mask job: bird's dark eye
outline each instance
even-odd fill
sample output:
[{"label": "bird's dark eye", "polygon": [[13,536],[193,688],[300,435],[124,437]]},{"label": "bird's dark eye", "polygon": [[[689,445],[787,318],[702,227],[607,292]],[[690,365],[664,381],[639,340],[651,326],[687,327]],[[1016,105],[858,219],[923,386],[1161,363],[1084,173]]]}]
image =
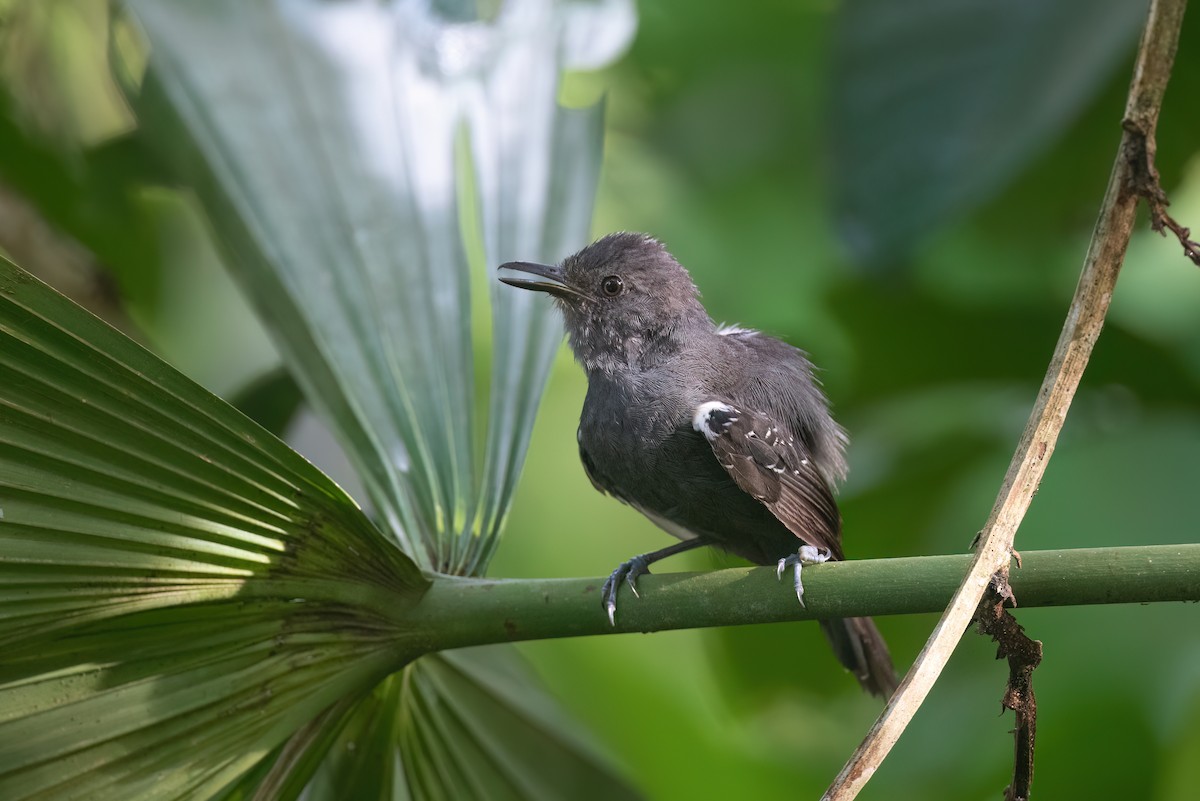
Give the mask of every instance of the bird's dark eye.
[{"label": "bird's dark eye", "polygon": [[603,294],[609,297],[614,297],[620,294],[624,288],[624,284],[621,278],[615,275],[611,275],[603,279],[601,283],[601,290]]}]

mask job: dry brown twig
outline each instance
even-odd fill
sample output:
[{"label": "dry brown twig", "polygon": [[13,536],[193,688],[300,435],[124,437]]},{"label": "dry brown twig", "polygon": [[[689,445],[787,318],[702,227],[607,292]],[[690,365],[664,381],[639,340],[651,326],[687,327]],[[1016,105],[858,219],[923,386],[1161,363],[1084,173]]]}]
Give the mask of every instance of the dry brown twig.
[{"label": "dry brown twig", "polygon": [[1103,323],[1132,231],[1138,199],[1143,196],[1148,182],[1138,180],[1139,170],[1158,179],[1153,169],[1154,131],[1171,70],[1187,0],[1152,0],[1138,52],[1128,98],[1119,150],[1073,300],[1039,394],[987,522],[978,539],[973,564],[925,646],[881,716],[824,795],[825,801],[848,801],[854,798],[879,766],[927,696],[972,619],[995,575],[1007,580],[1015,533],[1036,491]]},{"label": "dry brown twig", "polygon": [[1135,142],[1139,141],[1144,145],[1130,154],[1131,180],[1131,189],[1146,200],[1149,211],[1151,229],[1166,237],[1169,230],[1178,239],[1186,257],[1200,267],[1200,243],[1191,239],[1191,230],[1178,222],[1165,210],[1171,204],[1161,182],[1155,163],[1156,145],[1153,131],[1142,131],[1134,120],[1127,118],[1123,123],[1124,129],[1135,135]]},{"label": "dry brown twig", "polygon": [[1002,708],[1014,712],[1016,719],[1014,729],[1014,759],[1013,778],[1005,793],[1005,801],[1028,801],[1033,776],[1037,707],[1033,686],[1033,672],[1042,660],[1042,643],[1029,637],[1005,606],[1016,606],[1016,599],[1005,575],[997,572],[985,594],[977,614],[979,629],[998,643],[997,659],[1007,659],[1009,666],[1009,677],[1002,700]]}]

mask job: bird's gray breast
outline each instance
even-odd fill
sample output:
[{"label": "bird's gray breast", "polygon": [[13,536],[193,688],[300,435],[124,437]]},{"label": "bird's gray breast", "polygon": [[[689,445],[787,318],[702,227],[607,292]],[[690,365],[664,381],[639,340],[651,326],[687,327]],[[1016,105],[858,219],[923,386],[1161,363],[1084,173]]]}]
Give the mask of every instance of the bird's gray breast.
[{"label": "bird's gray breast", "polygon": [[672,384],[684,391],[665,391],[660,384],[651,390],[626,382],[605,382],[592,379],[589,385],[578,433],[581,459],[592,481],[603,490],[639,510],[666,531],[678,537],[700,536],[755,562],[770,562],[794,549],[795,537],[762,505],[740,489],[717,460],[708,441],[691,427],[695,408],[708,397],[702,387],[689,388],[683,380]]},{"label": "bird's gray breast", "polygon": [[592,480],[609,493],[649,513],[662,514],[680,492],[679,479],[682,473],[704,468],[712,456],[705,440],[690,428],[691,411],[702,391],[689,388],[683,381],[663,381],[660,376],[634,374],[614,377],[592,376],[582,412],[578,434],[581,456]]}]

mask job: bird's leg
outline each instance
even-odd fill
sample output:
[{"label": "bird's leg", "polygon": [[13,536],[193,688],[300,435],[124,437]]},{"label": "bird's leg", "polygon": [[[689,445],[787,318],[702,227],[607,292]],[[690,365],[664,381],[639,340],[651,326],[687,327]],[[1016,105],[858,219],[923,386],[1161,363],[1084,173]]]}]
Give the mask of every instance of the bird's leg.
[{"label": "bird's leg", "polygon": [[649,553],[636,556],[618,566],[607,579],[601,589],[602,603],[607,612],[611,625],[615,625],[616,600],[618,591],[623,579],[635,596],[640,597],[637,591],[636,582],[639,577],[650,573],[649,565],[669,556],[709,544],[706,540],[697,537],[681,541],[665,548]]},{"label": "bird's leg", "polygon": [[777,577],[781,579],[785,569],[790,566],[794,568],[794,586],[798,600],[801,606],[805,605],[803,599],[804,592],[801,575],[803,566],[822,563],[828,561],[832,555],[831,551],[806,544],[800,547],[797,553],[788,556],[779,560],[777,564]]}]

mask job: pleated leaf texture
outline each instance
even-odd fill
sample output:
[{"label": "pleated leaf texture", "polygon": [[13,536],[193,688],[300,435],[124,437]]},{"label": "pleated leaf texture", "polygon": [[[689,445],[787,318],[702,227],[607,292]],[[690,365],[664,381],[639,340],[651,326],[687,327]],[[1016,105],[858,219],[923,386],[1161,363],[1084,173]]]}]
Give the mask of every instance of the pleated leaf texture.
[{"label": "pleated leaf texture", "polygon": [[[226,493],[232,512],[185,497],[161,498],[160,519],[192,521],[203,508],[265,540],[243,566],[219,526],[209,560],[237,573],[191,583],[140,612],[123,601],[98,631],[64,617],[62,630],[28,641],[25,662],[4,662],[11,705],[0,699],[0,715],[17,735],[0,730],[0,798],[424,799],[629,798],[636,795],[579,727],[560,711],[510,647],[429,655],[408,666],[404,614],[427,584],[421,571],[479,575],[486,569],[519,474],[540,395],[562,331],[549,303],[489,282],[493,350],[487,403],[478,403],[470,266],[519,259],[555,261],[586,242],[601,153],[602,109],[566,110],[555,103],[561,69],[595,67],[613,57],[633,32],[631,1],[508,0],[490,22],[467,19],[466,7],[417,1],[133,0],[126,5],[150,44],[149,71],[126,86],[138,119],[138,135],[199,200],[226,263],[254,303],[303,395],[334,432],[364,482],[382,535],[334,485],[272,438],[269,448],[289,453],[355,523],[351,526],[306,489],[302,546],[271,550],[281,526],[258,484]],[[204,465],[243,464],[238,448],[267,442],[265,431],[210,447],[206,434],[174,410],[159,415],[183,426],[158,435],[159,447],[198,453]],[[143,432],[109,420],[142,421],[116,394],[95,440],[97,473],[120,478],[125,440]],[[116,554],[141,530],[120,517],[94,549],[98,573],[124,582]],[[144,689],[120,711],[98,701],[129,682]],[[211,483],[212,466],[168,472]],[[44,704],[75,706],[60,719],[39,718]],[[71,577],[49,575],[43,591],[65,593]],[[159,363],[137,375],[177,375]],[[45,507],[62,512],[71,502],[55,496]],[[103,355],[91,330],[79,340]],[[165,452],[152,466],[178,464]],[[34,575],[24,561],[12,573]],[[139,577],[160,579],[162,566]],[[233,420],[243,418],[210,397]]]},{"label": "pleated leaf texture", "polygon": [[205,797],[221,789],[327,707],[348,695],[362,694],[405,662],[401,614],[419,599],[428,582],[410,560],[385,538],[339,488],[275,437],[131,341],[12,265],[0,259],[0,654],[0,798],[104,799]]},{"label": "pleated leaf texture", "polygon": [[485,270],[514,259],[555,262],[586,243],[601,154],[602,108],[564,109],[555,102],[562,68],[594,66],[613,56],[633,31],[629,1],[508,0],[491,22],[441,17],[438,4],[415,2],[276,0],[132,0],[130,5],[151,43],[150,70],[134,101],[144,136],[197,194],[228,263],[255,305],[308,399],[328,422],[361,476],[386,528],[421,567],[454,574],[481,575],[490,559],[522,465],[540,396],[563,332],[553,307],[542,299],[501,286],[487,270],[493,344],[486,419],[474,399],[488,389],[476,386],[469,251],[481,254]]}]

